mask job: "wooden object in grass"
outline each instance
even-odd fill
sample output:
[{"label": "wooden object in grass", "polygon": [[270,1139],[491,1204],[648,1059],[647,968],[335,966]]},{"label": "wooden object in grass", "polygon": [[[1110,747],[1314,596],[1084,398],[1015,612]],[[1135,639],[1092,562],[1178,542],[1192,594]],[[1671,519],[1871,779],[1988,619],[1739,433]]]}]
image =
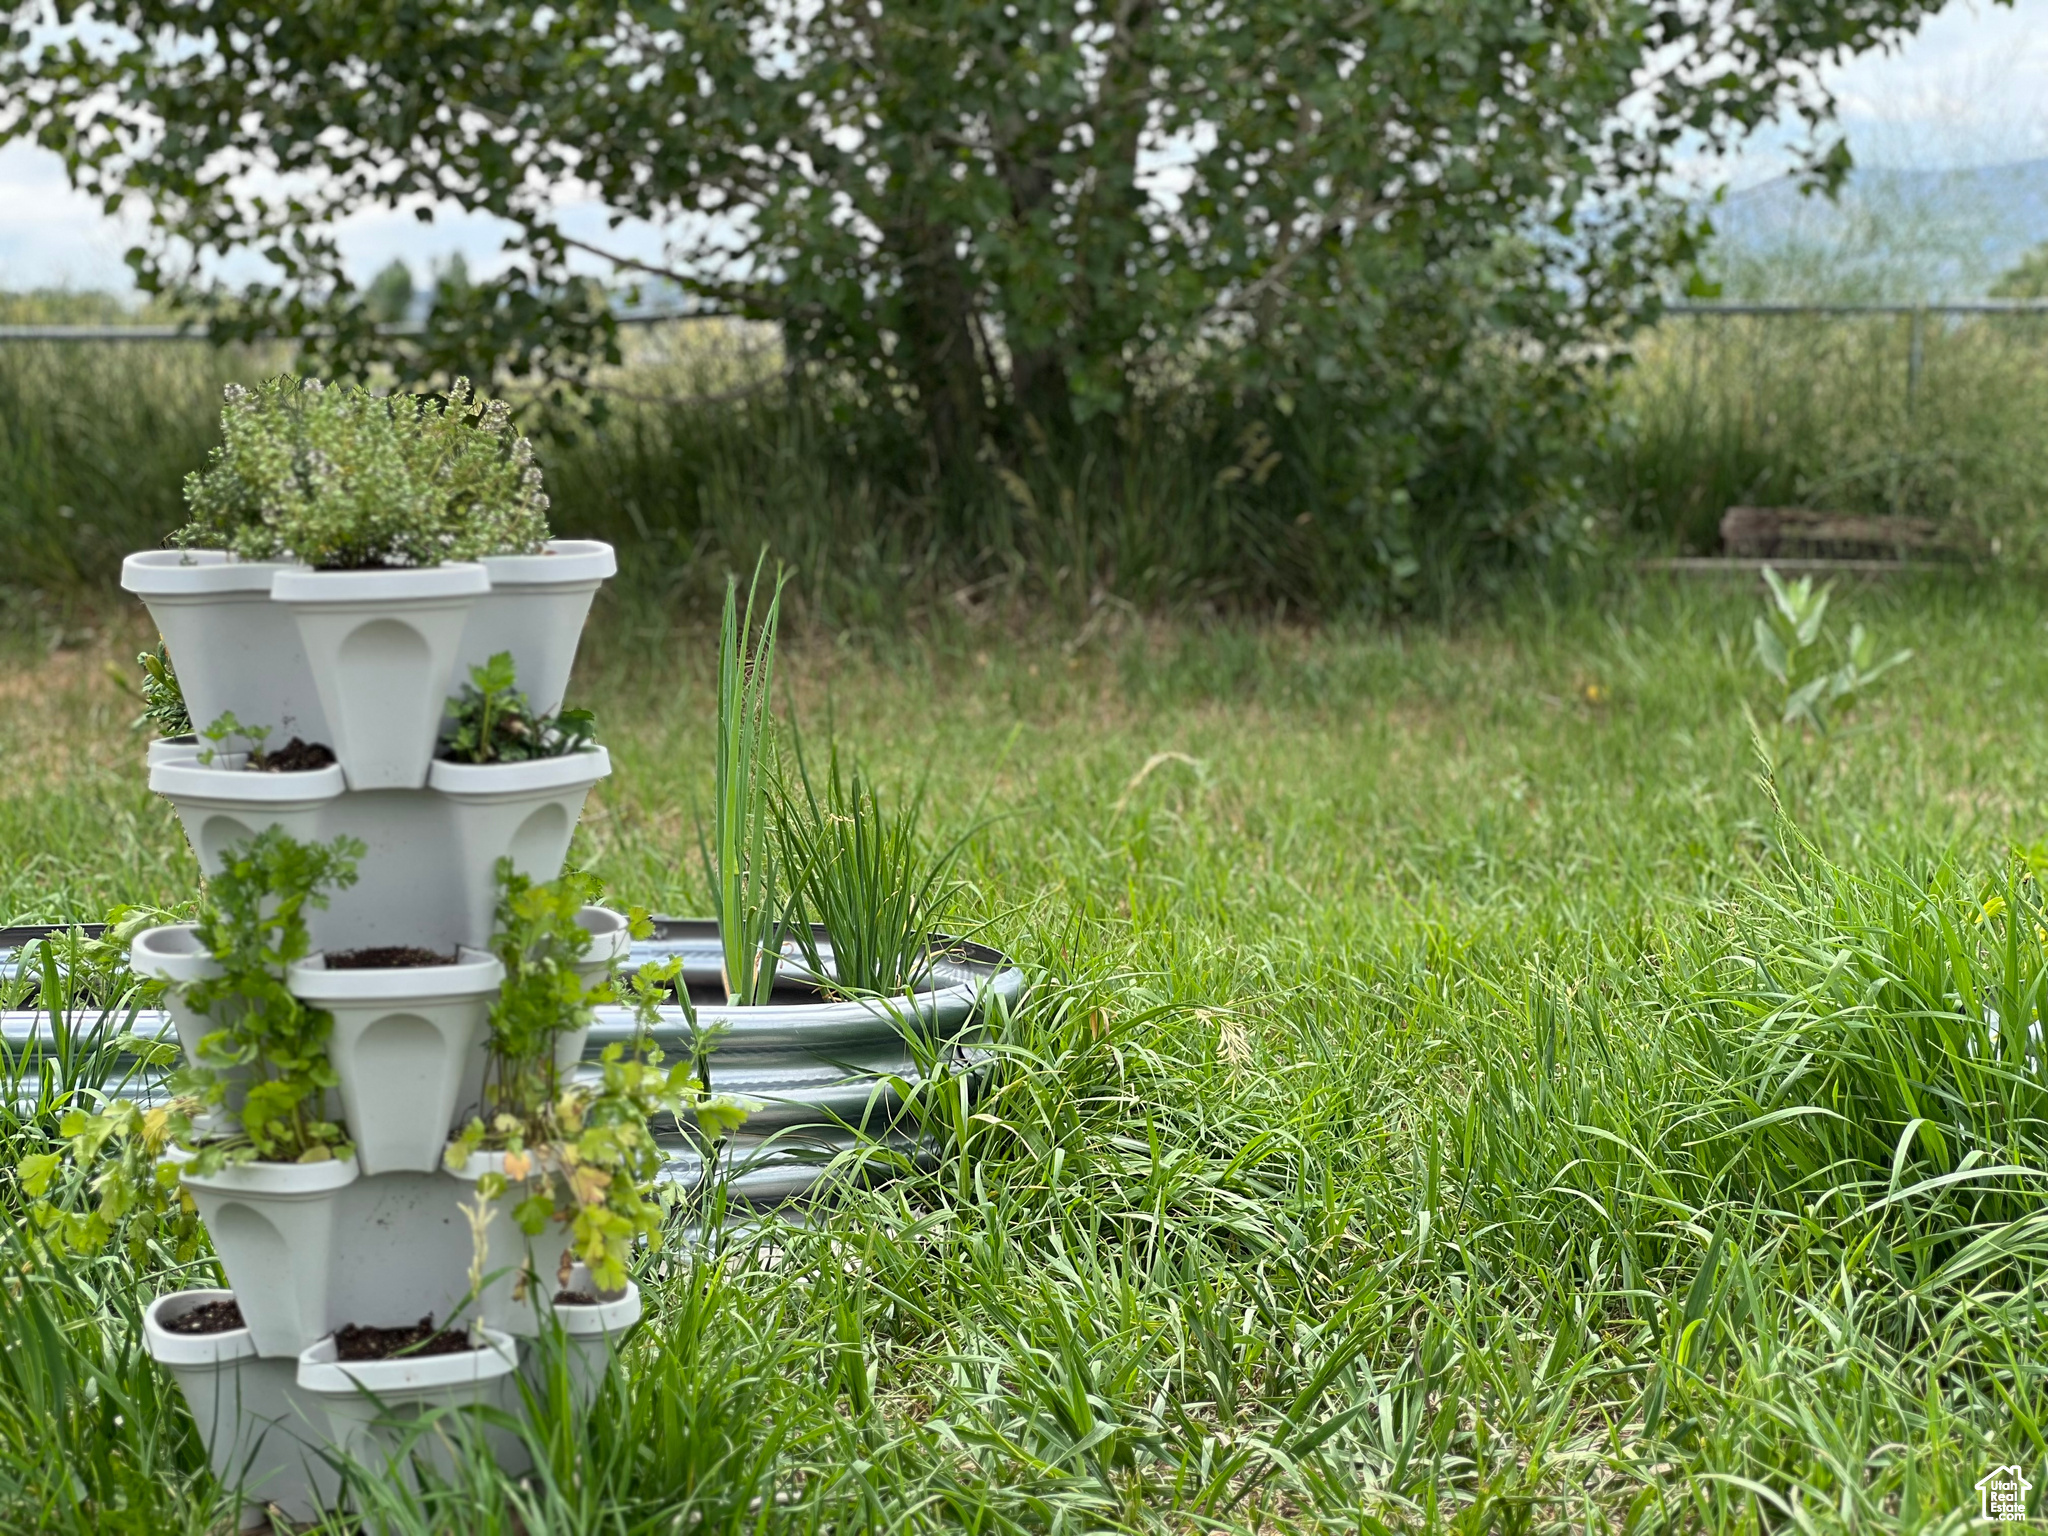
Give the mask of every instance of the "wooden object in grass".
[{"label": "wooden object in grass", "polygon": [[1890,515],[1859,515],[1801,508],[1733,506],[1728,509],[1719,525],[1724,555],[1739,559],[1806,559],[1910,562],[1961,554],[1948,527],[1933,519]]}]

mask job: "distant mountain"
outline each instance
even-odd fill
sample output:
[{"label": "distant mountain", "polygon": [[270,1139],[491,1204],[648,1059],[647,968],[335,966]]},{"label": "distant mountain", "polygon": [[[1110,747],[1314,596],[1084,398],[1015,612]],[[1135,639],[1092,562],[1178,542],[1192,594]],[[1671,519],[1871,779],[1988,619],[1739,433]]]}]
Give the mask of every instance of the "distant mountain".
[{"label": "distant mountain", "polygon": [[2025,254],[2048,241],[2048,157],[1995,166],[1946,171],[1859,168],[1851,172],[1837,200],[1803,194],[1789,176],[1729,194],[1722,203],[1704,210],[1718,232],[1713,266],[1731,288],[1751,297],[1824,296],[1769,290],[1831,288],[1877,291],[1896,297],[1976,297]]}]

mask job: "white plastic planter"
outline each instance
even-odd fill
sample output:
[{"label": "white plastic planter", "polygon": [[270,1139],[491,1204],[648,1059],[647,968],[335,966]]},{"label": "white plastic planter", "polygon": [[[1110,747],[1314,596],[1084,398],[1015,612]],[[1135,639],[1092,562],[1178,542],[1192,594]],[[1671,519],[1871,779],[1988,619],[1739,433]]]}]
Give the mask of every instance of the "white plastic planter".
[{"label": "white plastic planter", "polygon": [[154,764],[150,769],[149,788],[171,801],[203,870],[210,876],[222,870],[225,851],[275,825],[300,842],[321,840],[323,812],[345,791],[344,775],[339,765],[299,772],[254,772],[245,770],[246,754],[223,754],[209,764],[194,758]]},{"label": "white plastic planter", "polygon": [[132,554],[123,561],[121,586],[141,597],[166,644],[194,725],[202,729],[230,710],[246,724],[270,726],[281,742],[295,734],[309,741],[329,741],[327,721],[292,614],[270,602],[274,577],[297,568],[283,563],[238,561],[220,550],[158,550]]},{"label": "white plastic planter", "polygon": [[599,585],[617,571],[613,547],[600,541],[552,539],[542,554],[485,556],[481,562],[489,573],[491,592],[473,608],[463,640],[457,684],[466,679],[468,667],[483,665],[494,653],[511,652],[519,686],[537,712],[550,715],[561,709],[585,619]]},{"label": "white plastic planter", "polygon": [[631,940],[629,921],[626,915],[601,906],[587,905],[578,912],[577,922],[592,938],[592,946],[576,967],[579,978],[586,987],[601,981],[614,964],[624,962],[630,950]]},{"label": "white plastic planter", "polygon": [[232,1291],[204,1289],[178,1292],[158,1298],[144,1313],[144,1336],[147,1353],[175,1379],[197,1424],[217,1479],[242,1495],[241,1527],[266,1527],[266,1506],[274,1507],[295,1523],[309,1523],[335,1501],[339,1480],[319,1448],[326,1427],[311,1401],[296,1389],[296,1359],[262,1359],[247,1327],[203,1335],[175,1333],[166,1325],[207,1303],[234,1300]]},{"label": "white plastic planter", "polygon": [[[355,1159],[303,1164],[251,1163],[228,1167],[208,1179],[185,1173],[183,1178],[236,1295],[258,1354],[268,1357],[295,1356],[332,1328],[328,1304],[343,1192],[360,1176]],[[173,1152],[170,1161],[189,1163],[189,1155]]]},{"label": "white plastic planter", "polygon": [[[551,1316],[562,1329],[572,1400],[578,1411],[587,1409],[601,1387],[614,1358],[641,1320],[643,1307],[637,1286],[629,1280],[623,1292],[611,1297],[600,1297],[595,1304],[552,1303]],[[566,1290],[593,1294],[588,1269],[580,1263],[573,1268]],[[543,1352],[529,1348],[525,1363],[530,1381],[537,1389],[542,1385],[534,1376]]]},{"label": "white plastic planter", "polygon": [[457,1461],[457,1437],[463,1426],[484,1438],[500,1467],[514,1476],[531,1465],[523,1441],[508,1431],[459,1414],[444,1416],[420,1429],[416,1421],[435,1410],[476,1406],[516,1415],[520,1405],[517,1374],[520,1345],[505,1333],[485,1328],[482,1347],[457,1354],[402,1357],[378,1361],[341,1362],[332,1337],[322,1339],[298,1355],[297,1386],[323,1405],[335,1450],[373,1472],[388,1472],[410,1484],[412,1457],[422,1454],[444,1478],[452,1473]]},{"label": "white plastic planter", "polygon": [[470,609],[489,589],[489,578],[480,564],[459,562],[417,569],[332,571],[293,567],[278,571],[271,588],[274,601],[293,616],[328,725],[327,743],[335,752],[352,790],[417,788],[425,782]]},{"label": "white plastic planter", "polygon": [[197,736],[191,733],[179,736],[154,738],[147,746],[146,764],[152,770],[162,763],[195,761],[206,744]]},{"label": "white plastic planter", "polygon": [[[199,1046],[206,1036],[224,1027],[226,1021],[197,1011],[186,1001],[187,988],[198,982],[219,977],[219,966],[198,939],[195,924],[179,924],[146,929],[131,941],[130,966],[137,976],[165,982],[164,1004],[188,1064],[199,1064]],[[223,1113],[237,1117],[244,1097],[247,1068],[225,1068]],[[209,1116],[199,1127],[202,1133],[211,1128],[217,1116]]]},{"label": "white plastic planter", "polygon": [[184,1000],[187,989],[195,983],[216,978],[221,974],[219,966],[197,937],[196,924],[176,924],[147,929],[136,935],[130,947],[130,967],[137,976],[167,982],[164,1003],[188,1062],[197,1062],[199,1042],[223,1025],[195,1010]]},{"label": "white plastic planter", "polygon": [[464,948],[457,963],[437,966],[329,970],[321,953],[291,964],[286,983],[296,997],[333,1015],[327,1053],[337,1074],[343,1113],[364,1175],[438,1170],[470,1060],[488,1036],[489,1011],[505,975],[501,963],[486,951]]},{"label": "white plastic planter", "polygon": [[426,782],[448,802],[446,813],[452,836],[452,866],[462,882],[461,910],[465,943],[486,945],[493,930],[496,901],[495,867],[499,858],[508,856],[517,872],[539,883],[559,877],[574,828],[591,787],[610,772],[609,754],[602,746],[564,756],[520,763],[474,764],[434,761]]}]

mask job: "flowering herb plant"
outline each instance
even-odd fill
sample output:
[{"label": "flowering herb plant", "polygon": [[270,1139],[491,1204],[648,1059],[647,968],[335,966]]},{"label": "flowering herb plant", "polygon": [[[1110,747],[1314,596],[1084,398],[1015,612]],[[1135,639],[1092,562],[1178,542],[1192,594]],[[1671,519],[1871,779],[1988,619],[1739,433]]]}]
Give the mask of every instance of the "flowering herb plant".
[{"label": "flowering herb plant", "polygon": [[476,398],[467,379],[458,379],[446,396],[375,395],[360,387],[333,387],[285,374],[251,388],[227,385],[222,416],[223,443],[184,485],[193,520],[172,537],[182,547],[221,547],[244,559],[297,561],[332,569],[427,566],[489,554],[537,552],[548,536],[546,497],[530,441],[513,428],[507,402]]}]

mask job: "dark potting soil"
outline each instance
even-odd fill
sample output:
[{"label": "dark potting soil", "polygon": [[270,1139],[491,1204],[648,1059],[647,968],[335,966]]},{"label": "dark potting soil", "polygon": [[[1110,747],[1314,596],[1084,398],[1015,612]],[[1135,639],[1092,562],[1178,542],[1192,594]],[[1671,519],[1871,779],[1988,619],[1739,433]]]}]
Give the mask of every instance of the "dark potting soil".
[{"label": "dark potting soil", "polygon": [[252,757],[246,766],[248,770],[266,772],[294,772],[311,771],[334,765],[337,759],[332,750],[323,743],[308,743],[295,735],[284,747]]},{"label": "dark potting soil", "polygon": [[557,1306],[593,1306],[599,1304],[598,1297],[587,1291],[566,1289],[556,1292],[552,1303]]},{"label": "dark potting soil", "polygon": [[456,964],[458,954],[444,954],[414,946],[379,946],[327,952],[324,961],[326,968],[330,970],[409,968]]},{"label": "dark potting soil", "polygon": [[169,1332],[183,1335],[208,1335],[241,1329],[245,1324],[237,1302],[230,1300],[205,1303],[176,1317],[165,1320],[160,1324]]},{"label": "dark potting soil", "polygon": [[352,1324],[345,1325],[334,1334],[337,1359],[344,1362],[384,1360],[399,1356],[435,1356],[469,1352],[476,1348],[467,1332],[459,1329],[435,1329],[429,1314],[412,1326],[375,1327]]}]

